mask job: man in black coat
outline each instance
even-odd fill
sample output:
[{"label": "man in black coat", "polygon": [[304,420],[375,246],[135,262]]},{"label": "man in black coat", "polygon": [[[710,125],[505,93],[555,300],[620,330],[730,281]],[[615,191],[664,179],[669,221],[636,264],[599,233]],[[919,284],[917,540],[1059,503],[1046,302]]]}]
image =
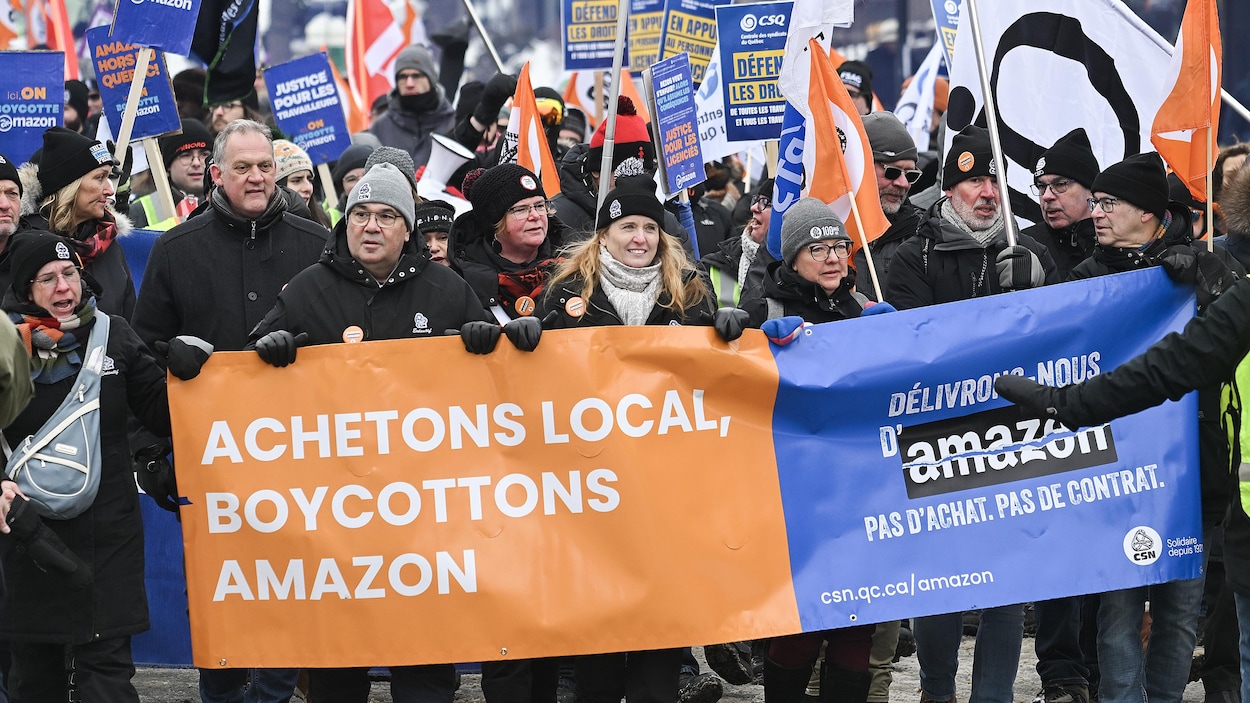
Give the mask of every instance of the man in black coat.
[{"label": "man in black coat", "polygon": [[[873,153],[874,169],[881,206],[890,224],[889,229],[868,245],[880,283],[884,285],[892,258],[904,241],[915,235],[921,222],[921,211],[907,200],[910,189],[922,173],[917,167],[917,150],[913,140],[903,124],[892,112],[878,111],[864,116],[863,123]],[[853,264],[858,276],[855,288],[869,298],[876,299],[876,292],[863,248],[858,248],[854,256]]]},{"label": "man in black coat", "polygon": [[1020,234],[1016,246],[1008,246],[988,132],[972,124],[954,138],[944,166],[942,186],[946,195],[926,212],[917,234],[902,244],[893,258],[885,287],[885,299],[900,310],[985,296],[1058,282],[1055,266],[1046,248],[1027,235]]},{"label": "man in black coat", "polygon": [[1098,176],[1100,169],[1084,128],[1076,128],[1061,138],[1039,158],[1034,170],[1033,193],[1038,197],[1043,220],[1023,231],[1045,246],[1054,260],[1060,281],[1066,280],[1071,269],[1092,255],[1096,241],[1093,222],[1087,203],[1094,179]]},{"label": "man in black coat", "polygon": [[[164,233],[152,247],[132,322],[136,331],[148,347],[181,335],[193,335],[209,342],[218,350],[242,350],[250,332],[275,303],[278,293],[291,277],[316,261],[329,234],[319,225],[286,212],[286,201],[275,186],[272,138],[269,128],[252,120],[235,120],[217,135],[210,174],[215,186],[207,210]],[[286,703],[292,694],[299,672],[294,669],[204,669],[200,671],[201,698],[207,702],[237,700],[251,675],[254,700]],[[136,449],[158,440],[150,436],[133,445]]]}]

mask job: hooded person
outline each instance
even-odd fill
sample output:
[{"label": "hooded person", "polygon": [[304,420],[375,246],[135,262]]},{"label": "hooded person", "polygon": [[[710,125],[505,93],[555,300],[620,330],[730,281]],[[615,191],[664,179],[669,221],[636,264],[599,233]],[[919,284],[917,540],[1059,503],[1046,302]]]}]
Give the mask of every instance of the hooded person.
[{"label": "hooded person", "polygon": [[535,304],[551,271],[557,263],[560,249],[570,241],[568,230],[556,215],[552,214],[540,180],[531,170],[517,164],[507,163],[490,169],[473,171],[465,179],[461,189],[474,208],[456,219],[450,236],[454,252],[453,266],[476,291],[483,306],[502,324],[514,318],[533,315]]},{"label": "hooded person", "polygon": [[1096,243],[1093,220],[1087,204],[1095,178],[1099,175],[1100,167],[1094,154],[1087,134],[1083,128],[1076,128],[1059,139],[1039,157],[1033,172],[1033,193],[1038,197],[1042,220],[1023,231],[1046,247],[1054,259],[1060,279],[1065,279],[1071,270],[1091,254]]},{"label": "hooded person", "polygon": [[102,143],[62,127],[53,127],[44,132],[40,161],[23,164],[18,171],[23,183],[22,228],[49,231],[70,240],[83,261],[84,268],[99,283],[97,303],[102,312],[129,317],[134,313],[135,291],[132,275],[120,241],[133,229],[130,218],[114,210],[113,201],[116,191],[110,179],[117,162]]},{"label": "hooded person", "polygon": [[402,50],[395,60],[394,71],[396,86],[388,96],[388,109],[368,129],[385,146],[396,147],[407,152],[418,167],[428,162],[432,146],[431,134],[450,131],[455,123],[455,112],[445,96],[443,87],[438,83],[438,68],[428,49],[421,45],[413,45]]}]

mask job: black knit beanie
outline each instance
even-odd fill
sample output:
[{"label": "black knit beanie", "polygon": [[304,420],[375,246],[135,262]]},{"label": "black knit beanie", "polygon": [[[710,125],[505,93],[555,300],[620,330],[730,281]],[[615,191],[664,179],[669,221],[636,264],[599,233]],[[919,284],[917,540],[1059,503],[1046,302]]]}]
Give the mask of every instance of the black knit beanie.
[{"label": "black knit beanie", "polygon": [[113,165],[117,163],[102,143],[62,127],[51,127],[43,133],[43,146],[39,161],[38,179],[44,196],[52,195],[62,188],[103,165]]},{"label": "black knit beanie", "polygon": [[431,231],[450,232],[455,218],[455,212],[454,207],[444,201],[438,200],[426,200],[416,207],[415,214],[414,231],[420,234],[424,234]]},{"label": "black knit beanie", "polygon": [[1149,213],[1156,215],[1160,220],[1164,219],[1170,197],[1165,165],[1157,152],[1147,152],[1127,157],[1122,161],[1109,167],[1094,179],[1092,191],[1099,192],[1122,199]]},{"label": "black knit beanie", "polygon": [[348,194],[343,192],[343,180],[348,173],[357,168],[364,168],[366,163],[375,148],[362,144],[353,144],[343,151],[332,170],[332,179],[335,192],[339,194],[341,200]]},{"label": "black knit beanie", "polygon": [[71,79],[64,82],[64,104],[74,108],[77,113],[80,122],[85,122],[89,114],[89,96],[90,92],[86,84],[79,80]]},{"label": "black knit beanie", "polygon": [[851,60],[843,63],[837,68],[839,77],[843,83],[858,90],[871,104],[873,92],[872,84],[873,70],[868,64],[860,61]]},{"label": "black knit beanie", "polygon": [[467,174],[462,184],[461,191],[472,204],[479,221],[492,226],[502,220],[508,210],[522,200],[538,196],[545,196],[545,192],[538,178],[531,170],[514,163],[507,163],[485,170],[475,170]]},{"label": "black knit beanie", "polygon": [[19,196],[23,194],[23,187],[16,165],[9,159],[0,153],[0,181],[12,181],[16,183],[19,192]]},{"label": "black knit beanie", "polygon": [[969,125],[954,137],[943,168],[942,190],[948,190],[964,180],[976,177],[996,175],[989,135],[985,129],[975,125]]},{"label": "black knit beanie", "polygon": [[1035,178],[1045,175],[1054,175],[1073,179],[1089,190],[1100,171],[1098,162],[1093,153],[1088,136],[1083,128],[1076,128],[1056,141],[1052,147],[1043,153],[1035,166],[1034,173]]},{"label": "black knit beanie", "polygon": [[39,230],[31,230],[15,236],[11,242],[12,250],[11,256],[12,278],[11,286],[19,300],[28,300],[31,282],[42,267],[51,262],[61,260],[72,263],[81,268],[82,262],[74,246],[67,240],[50,232]]},{"label": "black knit beanie", "polygon": [[657,186],[654,180],[646,176],[618,177],[616,186],[608,193],[603,205],[598,213],[596,229],[608,228],[613,222],[632,215],[638,215],[653,219],[662,229],[665,221],[665,210],[656,195]]},{"label": "black knit beanie", "polygon": [[167,136],[159,138],[159,147],[167,170],[173,162],[182,152],[193,149],[204,149],[211,150],[213,146],[213,139],[205,125],[201,122],[192,118],[183,118],[181,122],[182,130],[181,134]]}]

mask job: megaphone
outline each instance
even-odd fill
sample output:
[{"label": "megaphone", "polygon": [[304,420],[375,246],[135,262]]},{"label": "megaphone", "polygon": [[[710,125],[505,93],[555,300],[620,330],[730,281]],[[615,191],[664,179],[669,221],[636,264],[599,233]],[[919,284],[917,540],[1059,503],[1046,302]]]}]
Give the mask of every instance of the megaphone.
[{"label": "megaphone", "polygon": [[447,180],[462,166],[474,157],[474,153],[461,144],[446,136],[438,134],[432,134],[431,154],[417,185],[418,194],[423,198],[441,200],[452,204],[456,211],[457,216],[471,209],[471,205],[466,201],[446,193]]}]

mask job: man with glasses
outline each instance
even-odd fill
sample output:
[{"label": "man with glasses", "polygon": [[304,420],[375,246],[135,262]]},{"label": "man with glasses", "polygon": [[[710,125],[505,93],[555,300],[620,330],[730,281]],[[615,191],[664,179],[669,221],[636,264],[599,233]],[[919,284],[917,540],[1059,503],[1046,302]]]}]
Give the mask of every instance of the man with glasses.
[{"label": "man with glasses", "polygon": [[[913,184],[919,179],[921,172],[917,167],[917,150],[913,140],[903,124],[892,112],[878,111],[864,116],[863,123],[873,153],[874,169],[881,206],[890,224],[889,229],[869,245],[879,279],[884,282],[887,277],[891,260],[901,244],[916,233],[921,221],[922,211],[910,203],[908,195]],[[864,251],[860,248],[856,251],[853,264],[859,276],[856,285],[859,291],[874,300],[876,296]]]},{"label": "man with glasses", "polygon": [[206,127],[200,122],[191,118],[182,118],[182,133],[160,138],[159,145],[168,174],[175,212],[163,220],[156,215],[157,192],[139,198],[130,204],[129,215],[136,228],[165,231],[182,222],[198,205],[204,194],[204,176],[211,158],[211,137]]},{"label": "man with glasses", "polygon": [[745,292],[758,285],[763,279],[765,266],[775,261],[764,244],[770,228],[772,208],[773,179],[767,178],[761,182],[757,193],[752,199],[750,207],[750,219],[739,236],[725,239],[716,248],[702,257],[700,263],[707,272],[719,307],[734,307],[738,305]]},{"label": "man with glasses", "polygon": [[[274,305],[279,291],[295,274],[317,261],[329,233],[317,224],[286,212],[286,200],[276,191],[271,132],[265,125],[249,120],[237,120],[227,125],[215,140],[210,174],[216,186],[210,198],[210,206],[200,215],[168,230],[157,239],[149,257],[132,321],[135,330],[148,347],[184,334],[199,337],[221,351],[243,350],[251,330]],[[285,703],[292,695],[298,674],[296,669],[201,669],[200,674],[201,699],[206,703],[223,703],[243,700],[243,688],[248,687],[247,701]],[[149,437],[131,444],[137,448],[157,444],[162,438]]]},{"label": "man with glasses", "polygon": [[243,99],[238,99],[212,105],[209,109],[209,122],[208,126],[214,138],[232,122],[245,119],[263,123],[263,117],[259,111],[259,99],[254,91],[250,91]]},{"label": "man with glasses", "polygon": [[446,133],[455,126],[455,111],[444,95],[444,88],[438,83],[438,69],[428,49],[420,45],[406,47],[398,56],[394,66],[396,86],[388,96],[388,109],[368,128],[382,144],[407,151],[418,168],[428,163],[432,146],[431,134]]},{"label": "man with glasses", "polygon": [[1090,189],[1100,170],[1085,130],[1078,127],[1062,137],[1038,159],[1034,172],[1033,194],[1038,197],[1042,218],[1040,222],[1023,231],[1047,248],[1054,260],[1060,281],[1066,279],[1071,269],[1090,255],[1096,242],[1093,223],[1086,202],[1090,196]]},{"label": "man with glasses", "polygon": [[927,210],[916,236],[904,241],[893,258],[885,286],[885,299],[900,310],[978,297],[1058,282],[1054,263],[1046,248],[1028,235],[1021,233],[1016,246],[1008,246],[988,132],[972,124],[954,137],[944,165],[942,186],[946,195]]}]

